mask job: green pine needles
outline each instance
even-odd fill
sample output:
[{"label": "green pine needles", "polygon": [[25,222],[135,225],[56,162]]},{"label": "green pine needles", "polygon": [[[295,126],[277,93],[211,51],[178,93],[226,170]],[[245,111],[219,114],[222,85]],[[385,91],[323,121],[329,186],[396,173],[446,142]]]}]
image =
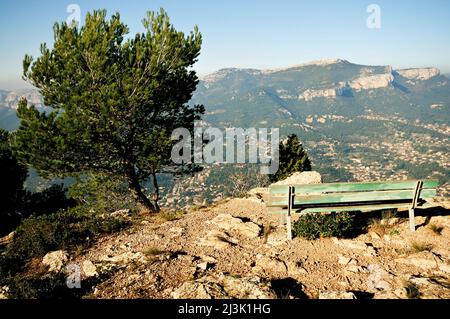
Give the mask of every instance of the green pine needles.
[{"label": "green pine needles", "polygon": [[[28,104],[26,100],[21,101],[18,112],[21,123],[16,135],[16,144],[20,157],[42,174],[55,175],[71,175],[91,173],[108,174],[126,179],[130,191],[142,211],[157,212],[159,196],[156,175],[170,169],[173,173],[178,167],[169,159],[172,146],[171,133],[175,128],[184,127],[193,130],[194,120],[198,120],[205,111],[202,105],[187,106],[198,83],[197,74],[191,69],[200,53],[202,37],[196,26],[189,36],[175,29],[165,11],[161,9],[159,13],[149,12],[143,22],[145,33],[128,36],[128,27],[121,21],[118,12],[108,19],[105,9],[86,14],[84,25],[79,29],[64,22],[54,26],[54,45],[50,50],[45,43],[41,45],[40,55],[36,60],[26,54],[23,62],[24,78],[39,90],[49,111],[43,112]],[[147,179],[153,180],[155,192],[150,200],[145,194],[140,184]]]}]

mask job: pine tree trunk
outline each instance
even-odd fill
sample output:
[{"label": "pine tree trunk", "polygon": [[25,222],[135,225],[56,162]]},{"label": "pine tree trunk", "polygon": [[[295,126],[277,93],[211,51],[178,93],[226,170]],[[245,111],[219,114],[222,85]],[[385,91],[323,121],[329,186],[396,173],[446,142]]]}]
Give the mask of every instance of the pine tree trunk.
[{"label": "pine tree trunk", "polygon": [[127,177],[130,191],[133,197],[136,202],[141,213],[157,213],[158,209],[152,203],[144,194],[138,180],[136,173],[132,167],[127,173]]},{"label": "pine tree trunk", "polygon": [[153,203],[157,211],[161,210],[160,209],[158,202],[160,198],[158,181],[157,180],[157,176],[155,170],[153,170],[152,173],[153,180],[154,194],[154,201]]}]

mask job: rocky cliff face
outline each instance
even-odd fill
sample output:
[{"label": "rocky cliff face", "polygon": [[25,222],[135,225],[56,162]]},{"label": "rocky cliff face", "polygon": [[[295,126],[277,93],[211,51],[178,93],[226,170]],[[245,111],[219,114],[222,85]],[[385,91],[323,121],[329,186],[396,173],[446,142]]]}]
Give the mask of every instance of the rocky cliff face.
[{"label": "rocky cliff face", "polygon": [[436,68],[412,68],[414,69],[409,69],[397,70],[396,72],[400,75],[410,80],[427,80],[429,79],[440,75],[440,70]]},{"label": "rocky cliff face", "polygon": [[315,98],[321,97],[332,98],[337,96],[337,89],[322,89],[316,90],[312,89],[308,89],[302,93],[299,97],[299,100],[311,101]]},{"label": "rocky cliff face", "polygon": [[349,84],[351,88],[357,91],[371,89],[375,89],[387,87],[394,81],[394,77],[393,75],[389,73],[390,74],[380,74],[364,77],[359,78],[352,81]]},{"label": "rocky cliff face", "polygon": [[25,90],[23,91],[10,91],[12,92],[2,91],[0,98],[0,107],[5,107],[13,109],[17,109],[19,102],[22,98],[26,98],[29,103],[38,106],[38,107],[43,106],[43,100],[38,91],[34,90]]}]

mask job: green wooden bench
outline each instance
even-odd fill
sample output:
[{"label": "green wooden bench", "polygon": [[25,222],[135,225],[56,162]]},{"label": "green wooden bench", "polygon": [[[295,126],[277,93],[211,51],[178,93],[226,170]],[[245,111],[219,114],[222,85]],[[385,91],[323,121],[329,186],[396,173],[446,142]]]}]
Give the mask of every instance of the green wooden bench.
[{"label": "green wooden bench", "polygon": [[414,215],[414,209],[432,206],[426,201],[436,196],[436,188],[439,182],[435,180],[410,180],[408,181],[374,182],[352,183],[339,183],[296,185],[272,185],[270,188],[270,194],[269,201],[267,205],[269,212],[283,214],[286,223],[288,238],[292,240],[291,223],[291,215],[294,213],[315,213],[328,212],[359,211],[363,212],[380,210],[385,209],[408,208],[409,214],[410,230],[415,231]]}]

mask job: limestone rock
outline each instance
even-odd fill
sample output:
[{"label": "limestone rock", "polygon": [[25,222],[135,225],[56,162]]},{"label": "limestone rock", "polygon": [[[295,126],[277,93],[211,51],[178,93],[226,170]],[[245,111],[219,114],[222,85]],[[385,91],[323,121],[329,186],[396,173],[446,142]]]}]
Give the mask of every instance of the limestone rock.
[{"label": "limestone rock", "polygon": [[260,200],[263,202],[267,202],[269,197],[269,188],[259,187],[258,188],[254,188],[247,192],[249,193],[247,193],[251,198],[255,198]]},{"label": "limestone rock", "polygon": [[121,209],[123,210],[119,210],[111,213],[110,216],[115,217],[125,217],[123,218],[129,217],[129,216],[131,212],[131,210],[129,209]]},{"label": "limestone rock", "polygon": [[251,277],[239,278],[222,274],[217,275],[219,276],[206,276],[196,280],[183,283],[181,286],[177,288],[170,294],[171,298],[178,299],[259,299],[271,299],[276,298],[275,292],[265,284],[262,283],[259,277]]},{"label": "limestone rock", "polygon": [[287,272],[287,268],[286,264],[282,261],[278,259],[265,256],[261,256],[263,257],[257,258],[255,266],[253,269],[254,271],[258,271],[262,270],[268,273],[278,273]]},{"label": "limestone rock", "polygon": [[274,231],[272,232],[267,235],[267,239],[266,244],[269,246],[278,246],[283,244],[288,241],[288,240],[285,227],[279,227]]},{"label": "limestone rock", "polygon": [[322,179],[321,174],[315,171],[308,171],[306,172],[296,172],[289,177],[284,180],[279,181],[271,185],[284,185],[303,184],[318,184],[322,183]]},{"label": "limestone rock", "polygon": [[393,74],[389,73],[385,73],[387,74],[378,74],[359,78],[354,80],[350,83],[350,87],[356,91],[381,88],[389,86],[394,80]]},{"label": "limestone rock", "polygon": [[318,299],[356,299],[356,297],[354,293],[345,291],[321,291],[320,290]]},{"label": "limestone rock", "polygon": [[116,264],[127,264],[131,262],[135,262],[146,263],[147,261],[145,257],[142,253],[138,252],[135,253],[131,252],[126,252],[119,255],[113,256],[111,257],[107,256],[103,256],[100,261]]},{"label": "limestone rock", "polygon": [[49,268],[49,272],[59,272],[67,261],[68,259],[68,255],[66,251],[60,250],[58,251],[50,252],[45,255],[42,261],[43,264]]},{"label": "limestone rock", "polygon": [[308,274],[308,271],[304,268],[297,262],[294,262],[290,261],[285,264],[287,264],[288,274],[294,276],[299,276]]},{"label": "limestone rock", "polygon": [[303,92],[298,98],[300,100],[311,101],[314,99],[319,97],[332,98],[336,97],[338,94],[338,89],[332,88],[328,88],[326,89],[308,89]]},{"label": "limestone rock", "polygon": [[217,249],[224,249],[230,246],[235,245],[239,242],[236,239],[231,237],[227,234],[221,231],[216,230],[212,230],[207,233],[205,237],[201,238],[198,243],[200,244],[198,245],[213,247]]},{"label": "limestone rock", "polygon": [[411,256],[399,258],[395,259],[396,262],[413,266],[421,269],[426,271],[440,269],[444,271],[446,269],[445,264],[437,260],[432,253],[428,252],[422,252]]},{"label": "limestone rock", "polygon": [[363,242],[354,240],[344,239],[338,239],[334,237],[333,240],[334,243],[339,246],[343,248],[354,250],[368,250],[368,245]]},{"label": "limestone rock", "polygon": [[9,287],[5,286],[0,286],[0,300],[4,299],[8,299],[7,295],[9,290]]},{"label": "limestone rock", "polygon": [[413,80],[427,80],[433,77],[440,75],[440,70],[436,68],[412,68],[414,69],[409,69],[397,70],[396,72],[402,76],[408,79]]},{"label": "limestone rock", "polygon": [[16,234],[16,232],[14,231],[5,236],[1,238],[0,239],[0,246],[4,246],[10,243],[14,238]]},{"label": "limestone rock", "polygon": [[88,278],[98,276],[97,269],[95,265],[89,260],[84,260],[82,264],[82,268],[84,275]]},{"label": "limestone rock", "polygon": [[349,264],[352,259],[353,258],[346,257],[340,254],[338,256],[338,263],[341,265],[345,265]]},{"label": "limestone rock", "polygon": [[224,230],[229,231],[234,231],[243,236],[249,238],[255,238],[259,236],[260,231],[260,227],[256,224],[252,222],[244,222],[240,219],[233,216],[229,214],[220,214],[210,221],[210,223],[215,225]]},{"label": "limestone rock", "polygon": [[169,238],[173,238],[180,237],[183,233],[183,228],[181,227],[173,227],[168,230],[169,234],[168,233]]}]

